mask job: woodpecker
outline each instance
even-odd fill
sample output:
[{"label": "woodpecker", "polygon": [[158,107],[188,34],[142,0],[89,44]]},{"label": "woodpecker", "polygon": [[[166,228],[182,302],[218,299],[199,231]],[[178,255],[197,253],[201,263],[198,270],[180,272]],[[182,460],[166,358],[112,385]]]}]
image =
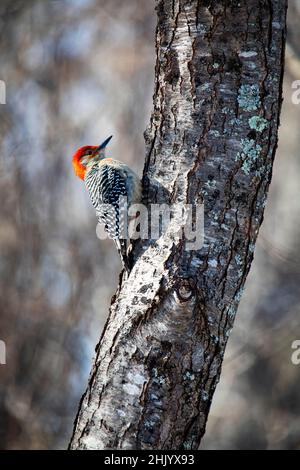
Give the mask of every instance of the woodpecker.
[{"label": "woodpecker", "polygon": [[128,259],[127,210],[124,217],[124,201],[126,201],[128,209],[132,204],[141,202],[141,182],[138,176],[125,164],[117,160],[106,157],[105,153],[106,147],[113,136],[109,136],[100,146],[85,146],[78,149],[73,157],[73,166],[76,175],[85,182],[92,204],[96,210],[96,212],[99,222],[104,224],[105,230],[115,243],[123,265],[127,272],[130,273],[130,264]]}]

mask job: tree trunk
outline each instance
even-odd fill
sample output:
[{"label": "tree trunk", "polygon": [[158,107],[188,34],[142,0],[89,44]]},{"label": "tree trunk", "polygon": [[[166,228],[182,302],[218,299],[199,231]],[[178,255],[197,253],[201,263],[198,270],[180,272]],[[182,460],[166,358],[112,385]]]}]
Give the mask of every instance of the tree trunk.
[{"label": "tree trunk", "polygon": [[120,280],[119,290],[112,300],[109,318],[96,351],[96,357],[87,390],[81,401],[70,449],[197,449],[203,435],[214,391],[219,380],[223,355],[253,256],[255,243],[262,220],[277,142],[282,86],[286,29],[286,1],[272,0],[226,1],[158,0],[157,5],[158,23],[156,35],[157,54],[154,105],[149,128],[145,133],[147,152],[144,174],[144,190],[146,203],[205,204],[205,238],[203,247],[191,251],[175,229],[181,228],[175,216],[165,234],[155,241],[151,240],[136,244],[134,251],[135,264],[128,280]]}]

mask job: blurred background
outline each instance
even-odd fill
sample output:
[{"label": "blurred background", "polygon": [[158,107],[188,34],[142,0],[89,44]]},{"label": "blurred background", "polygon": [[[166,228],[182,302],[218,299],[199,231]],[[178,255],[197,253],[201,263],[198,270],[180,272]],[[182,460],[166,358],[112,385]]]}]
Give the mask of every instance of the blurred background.
[{"label": "blurred background", "polygon": [[[82,145],[99,143],[111,134],[115,135],[109,147],[110,155],[125,161],[141,174],[144,162],[143,134],[150,116],[154,83],[155,45],[155,25],[154,0],[26,0],[0,0],[0,79],[6,83],[6,104],[0,104],[0,218],[1,281],[0,288],[0,339],[6,342],[6,365],[0,365],[0,449],[58,449],[67,447],[79,400],[86,386],[95,347],[106,318],[111,297],[117,285],[120,263],[111,241],[99,241],[96,235],[96,218],[83,184],[73,173],[71,158],[75,150]],[[300,1],[290,0],[288,25],[289,29],[279,145],[265,217],[256,248],[255,257],[227,350],[221,379],[212,406],[202,448],[219,449],[300,449],[300,365],[293,365],[291,343],[300,338],[300,205],[299,191],[300,171],[300,105],[292,104],[292,82],[300,79]]]}]

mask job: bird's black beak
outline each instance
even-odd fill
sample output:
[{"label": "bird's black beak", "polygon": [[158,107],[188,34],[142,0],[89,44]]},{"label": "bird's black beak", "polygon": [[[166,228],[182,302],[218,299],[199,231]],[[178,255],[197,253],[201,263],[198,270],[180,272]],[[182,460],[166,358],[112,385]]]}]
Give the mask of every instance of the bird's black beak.
[{"label": "bird's black beak", "polygon": [[99,151],[105,149],[105,148],[109,142],[112,138],[113,137],[112,135],[106,139],[98,148]]}]

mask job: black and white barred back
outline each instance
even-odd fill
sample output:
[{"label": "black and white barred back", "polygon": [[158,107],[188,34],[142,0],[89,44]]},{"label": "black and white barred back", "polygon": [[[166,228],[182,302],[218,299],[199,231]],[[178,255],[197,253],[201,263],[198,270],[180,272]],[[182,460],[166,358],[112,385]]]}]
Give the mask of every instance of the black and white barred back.
[{"label": "black and white barred back", "polygon": [[124,226],[126,214],[122,206],[120,208],[119,205],[120,197],[127,198],[127,193],[126,182],[118,170],[112,166],[108,165],[95,166],[88,172],[85,182],[93,205],[96,211],[99,221],[104,224],[105,229],[109,236],[111,238],[115,240],[122,238],[128,238],[123,234],[127,234],[127,227]]},{"label": "black and white barred back", "polygon": [[99,222],[104,224],[104,227],[109,236],[115,243],[124,267],[129,274],[132,262],[128,252],[129,241],[128,238],[128,228],[127,207],[140,202],[141,198],[141,182],[138,176],[125,164],[116,160],[105,158],[95,163],[88,171],[85,178],[85,182],[93,205],[95,207]]}]

